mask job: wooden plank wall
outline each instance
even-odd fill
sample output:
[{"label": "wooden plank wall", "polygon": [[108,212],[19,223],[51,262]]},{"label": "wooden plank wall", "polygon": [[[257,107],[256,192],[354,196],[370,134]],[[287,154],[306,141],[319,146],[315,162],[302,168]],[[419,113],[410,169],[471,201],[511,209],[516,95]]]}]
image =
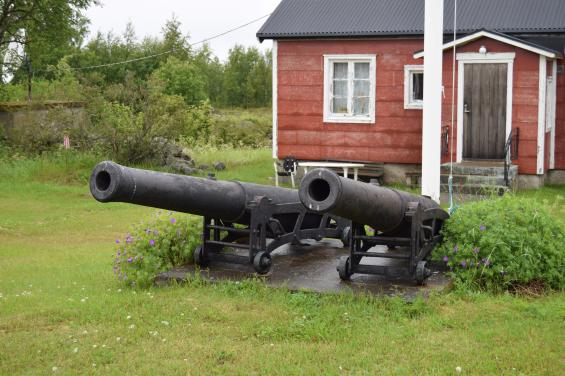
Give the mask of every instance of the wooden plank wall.
[{"label": "wooden plank wall", "polygon": [[[317,160],[343,160],[400,163],[421,163],[421,132],[422,110],[404,110],[403,86],[404,74],[404,65],[421,63],[412,58],[412,53],[422,47],[421,40],[405,40],[400,43],[396,40],[367,41],[279,41],[278,48],[278,99],[279,158],[290,154],[300,159]],[[351,124],[323,123],[323,54],[377,54],[376,71],[376,124]]]},{"label": "wooden plank wall", "polygon": [[[422,110],[404,110],[404,66],[423,64],[423,59],[413,60],[413,52],[423,49],[423,40],[417,39],[397,40],[334,40],[278,41],[278,136],[279,158],[292,154],[299,159],[316,160],[343,160],[394,163],[421,163]],[[374,124],[345,124],[323,123],[323,54],[377,54],[376,75],[376,120]],[[515,52],[513,99],[513,127],[520,127],[520,144],[519,173],[524,174],[535,174],[537,157],[537,120],[539,56],[535,54],[489,39],[483,38],[458,48],[458,52],[477,52],[483,44],[489,52]],[[449,126],[451,117],[452,50],[444,53],[444,94],[442,117],[442,126]],[[565,112],[563,108],[564,84],[562,74],[558,83],[558,97],[561,101],[558,107],[557,121],[560,125],[558,149],[564,149],[565,133]],[[559,161],[565,167],[565,155],[562,151]],[[444,156],[441,161],[448,162],[450,156]]]}]

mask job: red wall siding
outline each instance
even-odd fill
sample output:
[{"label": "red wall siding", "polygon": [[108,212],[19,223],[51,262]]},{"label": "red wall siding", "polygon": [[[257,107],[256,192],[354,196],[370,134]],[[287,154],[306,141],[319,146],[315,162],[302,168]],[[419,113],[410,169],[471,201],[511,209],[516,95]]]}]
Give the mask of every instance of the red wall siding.
[{"label": "red wall siding", "polygon": [[[385,162],[396,163],[421,163],[421,110],[404,110],[404,64],[421,64],[421,61],[412,59],[412,54],[423,46],[421,40],[382,40],[378,41],[278,41],[278,156],[293,155],[300,159],[323,159]],[[323,123],[323,86],[324,54],[377,54],[376,71],[376,124],[347,124]]]},{"label": "red wall siding", "polygon": [[[423,41],[415,39],[399,40],[299,41],[278,41],[278,157],[293,155],[299,159],[318,160],[343,160],[400,163],[421,163],[422,110],[404,110],[404,66],[423,64],[423,59],[413,60],[413,53],[423,47]],[[323,123],[323,54],[377,54],[376,73],[376,120],[374,124],[345,124]],[[536,174],[539,56],[496,41],[483,38],[459,48],[457,52],[478,52],[480,46],[485,46],[489,52],[515,52],[513,100],[513,128],[520,127],[520,146],[519,171],[523,174]],[[447,51],[444,56],[444,73],[443,80],[445,96],[443,102],[442,127],[451,124],[452,51]],[[559,90],[563,92],[563,77],[561,76]],[[565,114],[561,108],[558,119],[563,119]],[[565,139],[565,129],[560,134],[563,143]],[[561,155],[561,163],[565,165],[565,155]],[[443,156],[443,162],[449,161],[449,156]],[[565,128],[565,122],[561,120],[560,127]]]}]

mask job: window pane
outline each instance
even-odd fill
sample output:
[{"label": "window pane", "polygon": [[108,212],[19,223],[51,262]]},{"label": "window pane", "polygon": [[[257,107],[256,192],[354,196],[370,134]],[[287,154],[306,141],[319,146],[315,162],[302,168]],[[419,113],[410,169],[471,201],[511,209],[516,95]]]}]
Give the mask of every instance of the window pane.
[{"label": "window pane", "polygon": [[333,98],[333,104],[332,113],[348,113],[347,104],[347,98]]},{"label": "window pane", "polygon": [[353,101],[353,115],[368,115],[369,113],[369,98],[367,97],[364,97],[360,98],[354,98]]},{"label": "window pane", "polygon": [[333,78],[336,79],[347,79],[348,75],[348,63],[334,63],[333,68],[334,66],[334,71]]},{"label": "window pane", "polygon": [[370,90],[370,81],[368,80],[355,80],[354,83],[354,94],[353,92],[354,97],[367,96],[369,96]]},{"label": "window pane", "polygon": [[370,65],[369,63],[355,63],[355,69],[354,67],[355,74],[354,78],[359,79],[369,79]]},{"label": "window pane", "polygon": [[423,73],[419,72],[421,73],[413,73],[412,76],[412,100],[417,101],[422,101],[423,99]]},{"label": "window pane", "polygon": [[348,81],[344,80],[334,80],[333,89],[333,96],[338,97],[347,97],[348,93]]}]

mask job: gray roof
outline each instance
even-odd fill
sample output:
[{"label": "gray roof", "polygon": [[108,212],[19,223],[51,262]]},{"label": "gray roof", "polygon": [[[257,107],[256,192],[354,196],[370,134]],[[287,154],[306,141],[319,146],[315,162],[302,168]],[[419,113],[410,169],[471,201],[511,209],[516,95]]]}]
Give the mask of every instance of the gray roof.
[{"label": "gray roof", "polygon": [[[422,35],[424,23],[424,0],[283,0],[257,33],[258,39],[345,37],[364,37]],[[489,29],[504,33],[565,33],[565,0],[458,0],[457,33],[467,33],[482,29]],[[453,33],[453,12],[454,0],[445,0],[444,27],[446,33]]]}]

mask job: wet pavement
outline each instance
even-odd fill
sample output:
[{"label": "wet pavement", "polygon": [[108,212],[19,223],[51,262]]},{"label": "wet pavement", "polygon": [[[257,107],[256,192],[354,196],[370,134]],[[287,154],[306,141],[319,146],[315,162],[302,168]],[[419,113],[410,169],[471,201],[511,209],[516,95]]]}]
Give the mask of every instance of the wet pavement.
[{"label": "wet pavement", "polygon": [[[425,285],[417,285],[413,280],[397,276],[387,276],[354,274],[349,281],[341,281],[336,270],[340,257],[348,255],[348,251],[341,247],[341,241],[331,240],[325,240],[321,242],[314,242],[299,246],[284,245],[272,253],[273,266],[267,275],[261,276],[267,285],[275,287],[285,287],[291,290],[307,290],[322,293],[338,293],[346,291],[356,293],[368,293],[379,296],[401,296],[409,301],[419,295],[426,297],[430,292],[443,290],[449,283],[449,279],[439,270],[432,265],[433,275],[427,279]],[[234,281],[257,277],[251,265],[236,264],[217,261],[212,261],[209,267],[200,271],[201,278],[211,281],[230,280]],[[172,280],[181,282],[194,275],[195,271],[194,265],[187,265],[159,275],[156,280],[156,284],[165,284]],[[391,265],[400,261],[378,258],[365,258],[361,264]]]}]

